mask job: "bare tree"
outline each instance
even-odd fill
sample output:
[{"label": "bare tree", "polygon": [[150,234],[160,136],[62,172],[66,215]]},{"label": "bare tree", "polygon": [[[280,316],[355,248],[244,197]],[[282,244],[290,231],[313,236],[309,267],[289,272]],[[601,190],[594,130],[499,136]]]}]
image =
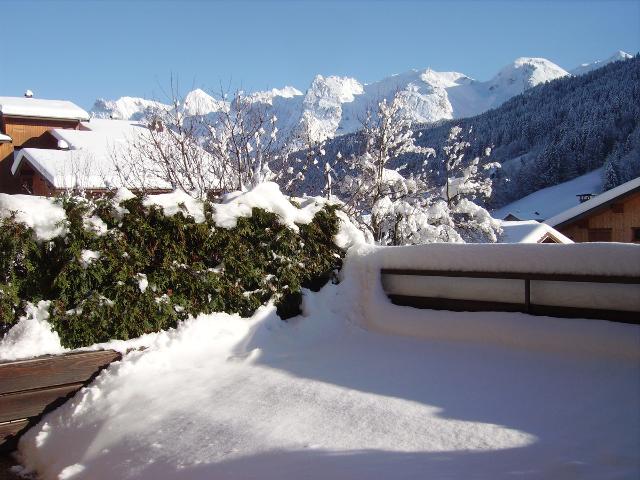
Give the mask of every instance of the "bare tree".
[{"label": "bare tree", "polygon": [[187,112],[183,98],[178,96],[177,89],[172,88],[170,107],[150,110],[147,115],[146,128],[128,142],[126,147],[113,152],[114,164],[120,180],[124,185],[144,192],[157,188],[158,184],[174,189],[179,189],[198,197],[210,196],[214,193],[247,189],[261,182],[276,179],[269,166],[274,162],[287,156],[287,143],[278,139],[277,118],[270,113],[265,105],[253,101],[241,91],[236,91],[231,101],[227,101],[227,95],[222,92],[219,96],[218,109],[211,111],[191,105]]},{"label": "bare tree", "polygon": [[207,118],[208,135],[203,146],[216,160],[220,170],[223,190],[243,190],[262,182],[272,180],[274,176],[270,169],[270,165],[284,154],[284,143],[278,140],[277,118],[270,114],[265,105],[254,102],[241,91],[236,91],[228,108],[221,111],[216,115]]},{"label": "bare tree", "polygon": [[171,102],[168,108],[155,107],[147,112],[145,128],[131,138],[127,139],[127,145],[112,149],[112,156],[117,175],[124,186],[143,192],[160,188],[180,189],[197,197],[203,197],[224,189],[224,167],[217,158],[206,150],[203,145],[203,136],[209,132],[208,124],[204,116],[186,116],[183,108],[184,99],[178,96],[177,91],[172,85]]}]

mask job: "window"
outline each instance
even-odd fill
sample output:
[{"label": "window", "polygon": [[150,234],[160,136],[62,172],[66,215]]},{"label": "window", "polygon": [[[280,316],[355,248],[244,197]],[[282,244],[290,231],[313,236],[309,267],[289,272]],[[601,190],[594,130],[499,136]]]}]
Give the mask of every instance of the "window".
[{"label": "window", "polygon": [[612,230],[609,228],[594,228],[588,230],[588,242],[608,242],[612,241]]},{"label": "window", "polygon": [[634,242],[640,242],[640,227],[632,227],[632,236],[631,241]]}]

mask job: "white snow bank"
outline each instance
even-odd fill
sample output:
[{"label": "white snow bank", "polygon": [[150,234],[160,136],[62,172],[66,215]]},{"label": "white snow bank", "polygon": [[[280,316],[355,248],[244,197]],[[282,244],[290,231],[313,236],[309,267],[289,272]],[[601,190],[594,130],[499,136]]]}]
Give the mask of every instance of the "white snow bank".
[{"label": "white snow bank", "polygon": [[64,209],[51,198],[28,195],[12,195],[0,193],[0,218],[6,218],[10,216],[12,212],[17,212],[16,220],[34,229],[37,239],[41,241],[47,241],[66,233],[66,228],[63,222],[66,218]]},{"label": "white snow bank", "polygon": [[7,361],[31,357],[35,355],[56,354],[62,353],[66,350],[61,346],[59,337],[48,322],[50,301],[40,301],[37,305],[27,304],[26,315],[20,318],[12,328],[0,341],[0,360]]},{"label": "white snow bank", "polygon": [[[568,245],[546,244],[485,245],[432,244],[423,246],[401,247],[383,247],[363,246],[349,251],[343,274],[348,288],[359,293],[352,303],[360,310],[354,320],[369,330],[426,339],[482,343],[553,352],[568,352],[592,356],[604,355],[640,359],[640,326],[592,320],[544,317],[513,313],[485,312],[456,312],[425,310],[396,306],[390,303],[382,287],[380,269],[385,268],[483,271],[553,273],[570,273],[638,276],[640,272],[640,246],[617,244],[578,244]],[[452,288],[464,288],[463,282],[452,278]]]},{"label": "white snow bank", "polygon": [[215,221],[217,226],[223,228],[235,228],[238,218],[251,216],[252,208],[261,208],[279,215],[281,223],[297,231],[297,224],[307,224],[311,222],[314,216],[324,205],[321,201],[313,199],[307,202],[299,208],[295,206],[281,193],[278,184],[271,182],[265,182],[246,192],[235,192],[225,195],[221,204],[215,204]]},{"label": "white snow bank", "polygon": [[394,247],[386,247],[372,250],[371,262],[385,268],[477,271],[547,273],[562,273],[596,275],[640,276],[640,245],[616,243],[546,244],[434,244]]},{"label": "white snow bank", "polygon": [[[98,379],[24,435],[19,446],[21,461],[45,480],[62,478],[175,479],[307,478],[312,479],[461,478],[510,479],[518,472],[534,472],[534,478],[594,478],[632,477],[639,472],[639,370],[637,362],[613,358],[585,358],[501,348],[494,346],[421,341],[366,332],[344,319],[345,312],[353,316],[354,283],[326,287],[317,295],[305,294],[305,315],[282,323],[269,306],[249,319],[217,313],[185,322],[178,329],[156,334],[145,352],[133,352],[101,373]],[[405,310],[395,306],[395,314]]]}]

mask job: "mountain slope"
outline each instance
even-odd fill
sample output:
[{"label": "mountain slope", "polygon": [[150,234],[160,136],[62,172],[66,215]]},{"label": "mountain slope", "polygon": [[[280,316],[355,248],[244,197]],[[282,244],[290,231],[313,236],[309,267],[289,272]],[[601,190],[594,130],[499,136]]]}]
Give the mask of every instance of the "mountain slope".
[{"label": "mountain slope", "polygon": [[591,63],[587,63],[583,64],[569,72],[575,76],[585,74],[590,72],[596,69],[604,66],[608,64],[616,61],[632,59],[632,55],[620,50],[616,52],[608,58],[604,60],[599,60]]},{"label": "mountain slope", "polygon": [[640,56],[629,60],[613,62],[584,75],[564,78],[538,86],[510,99],[498,108],[470,118],[442,122],[419,129],[421,134],[420,143],[430,146],[441,152],[451,126],[460,125],[471,143],[467,157],[481,156],[485,147],[492,146],[491,160],[504,164],[501,173],[496,177],[493,206],[498,207],[536,191],[574,178],[602,167],[602,189],[606,190],[640,175]]},{"label": "mountain slope", "polygon": [[[490,81],[480,82],[458,72],[437,72],[430,69],[409,71],[366,85],[353,78],[317,75],[304,95],[292,87],[248,94],[248,99],[273,113],[279,120],[278,128],[285,135],[303,126],[307,127],[312,139],[318,141],[358,130],[367,111],[384,98],[388,98],[399,92],[405,102],[405,114],[415,122],[430,123],[445,119],[460,118],[478,114],[498,106],[510,98],[536,85],[569,75],[565,70],[545,59],[522,57],[500,71]],[[164,107],[161,103],[129,97],[124,97],[115,101],[101,99],[96,102],[91,112],[95,117],[140,119],[150,107]],[[215,99],[198,88],[186,96],[183,106],[187,115],[215,113],[224,107],[225,102]]]}]

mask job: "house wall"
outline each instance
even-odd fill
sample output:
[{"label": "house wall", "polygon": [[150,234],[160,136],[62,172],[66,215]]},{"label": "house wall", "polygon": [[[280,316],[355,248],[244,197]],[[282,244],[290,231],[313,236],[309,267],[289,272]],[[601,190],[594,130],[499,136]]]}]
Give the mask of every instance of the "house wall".
[{"label": "house wall", "polygon": [[0,143],[0,192],[9,193],[13,193],[13,180],[11,170],[13,159],[13,153],[14,149],[12,143]]},{"label": "house wall", "polygon": [[602,229],[611,229],[611,241],[618,242],[632,242],[633,228],[640,228],[640,192],[636,192],[607,207],[601,211],[595,213],[588,217],[580,219],[573,223],[557,229],[575,242],[589,242],[589,230]]},{"label": "house wall", "polygon": [[36,171],[33,170],[29,164],[23,163],[20,169],[16,174],[15,179],[18,186],[18,191],[15,193],[30,194],[41,196],[48,196],[53,195],[55,191],[50,183]]},{"label": "house wall", "polygon": [[14,150],[22,148],[57,148],[57,142],[53,136],[47,132],[54,128],[79,129],[80,121],[70,120],[62,120],[0,116],[0,131],[12,137],[12,143],[0,144],[0,192],[9,193],[23,193],[22,182],[13,176],[11,172],[14,156]]},{"label": "house wall", "polygon": [[11,117],[3,117],[3,124],[6,134],[12,138],[14,148],[57,148],[57,142],[52,136],[47,133],[50,130],[56,128],[73,129],[77,129],[80,122],[71,120],[53,120],[33,118]]}]

